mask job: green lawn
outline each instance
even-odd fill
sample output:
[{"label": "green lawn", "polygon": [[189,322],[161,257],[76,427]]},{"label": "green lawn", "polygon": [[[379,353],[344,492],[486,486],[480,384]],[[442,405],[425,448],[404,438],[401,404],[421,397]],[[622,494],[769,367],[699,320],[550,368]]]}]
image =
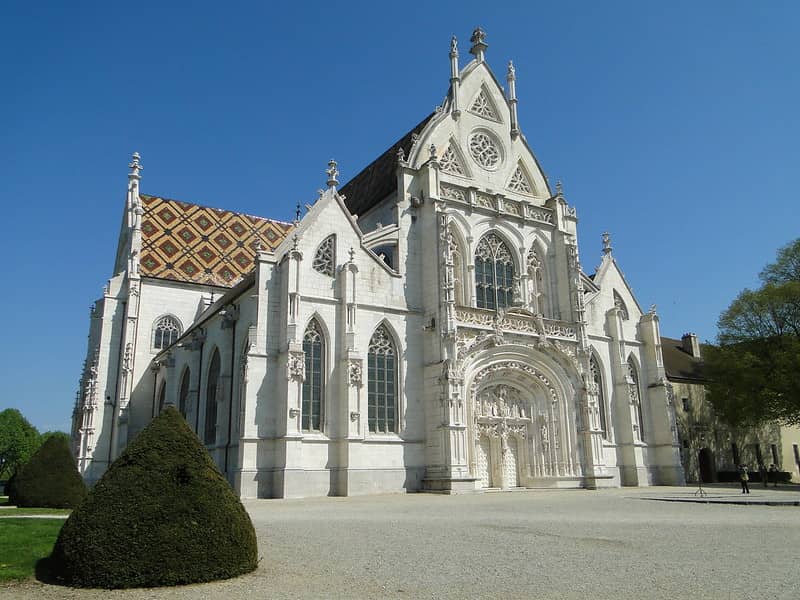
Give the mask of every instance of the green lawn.
[{"label": "green lawn", "polygon": [[60,519],[15,519],[0,519],[0,582],[28,579],[33,575],[37,561],[49,555],[64,521]]},{"label": "green lawn", "polygon": [[12,508],[4,508],[0,509],[0,518],[5,517],[27,515],[62,515],[66,517],[70,514],[71,509],[43,508],[19,508],[16,507]]}]

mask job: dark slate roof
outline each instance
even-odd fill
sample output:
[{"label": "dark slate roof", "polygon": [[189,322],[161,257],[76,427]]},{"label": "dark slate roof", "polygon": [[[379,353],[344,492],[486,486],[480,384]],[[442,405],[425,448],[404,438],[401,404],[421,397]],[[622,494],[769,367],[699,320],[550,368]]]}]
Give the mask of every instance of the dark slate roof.
[{"label": "dark slate roof", "polygon": [[411,148],[413,135],[418,135],[436,113],[434,112],[427,117],[412,129],[375,160],[354,177],[338,191],[346,197],[345,203],[349,211],[355,215],[364,214],[394,191],[397,186],[396,168],[397,164],[397,152],[401,147],[407,157]]},{"label": "dark slate roof", "polygon": [[662,352],[667,379],[672,381],[703,384],[708,381],[703,372],[703,363],[702,359],[693,357],[683,349],[683,345],[681,340],[671,338],[661,337],[662,348]]}]

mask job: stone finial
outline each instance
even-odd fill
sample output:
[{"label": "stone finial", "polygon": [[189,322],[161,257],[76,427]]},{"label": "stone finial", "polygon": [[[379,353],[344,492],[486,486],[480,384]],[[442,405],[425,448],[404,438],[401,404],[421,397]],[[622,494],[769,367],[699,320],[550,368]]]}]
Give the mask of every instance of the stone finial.
[{"label": "stone finial", "polygon": [[451,38],[450,49],[450,57],[458,57],[457,39],[455,35],[454,34]]},{"label": "stone finial", "polygon": [[431,162],[432,161],[436,161],[437,157],[437,150],[435,144],[432,143],[429,147],[429,153]]},{"label": "stone finial", "polygon": [[402,163],[406,161],[405,151],[401,146],[397,151],[397,160]]},{"label": "stone finial", "polygon": [[299,200],[296,204],[296,205],[295,217],[294,222],[296,226],[298,222],[299,224],[301,213],[301,206]]},{"label": "stone finial", "polygon": [[353,247],[350,247],[349,252],[348,251],[351,264],[353,262],[354,262],[355,255],[355,251]]},{"label": "stone finial", "polygon": [[328,176],[327,185],[330,188],[338,185],[338,178],[339,172],[337,168],[337,162],[332,159],[328,163],[328,168],[326,172]]},{"label": "stone finial", "polygon": [[474,55],[479,62],[484,62],[484,53],[488,46],[485,42],[486,32],[479,27],[475,28],[469,41],[473,44],[469,52]]},{"label": "stone finial", "polygon": [[141,179],[140,171],[144,169],[140,162],[140,156],[138,152],[134,152],[132,155],[132,161],[129,167],[132,171],[128,174],[130,179]]},{"label": "stone finial", "polygon": [[559,178],[556,183],[556,196],[559,197],[563,198],[564,194],[563,189],[563,184],[561,180]]},{"label": "stone finial", "polygon": [[649,309],[648,314],[655,315],[657,312],[657,306],[656,304],[652,304]]},{"label": "stone finial", "polygon": [[508,66],[507,77],[507,81],[512,82],[510,81],[515,81],[515,68],[512,60],[509,60]]},{"label": "stone finial", "polygon": [[611,238],[609,232],[605,231],[602,235],[603,254],[611,254],[613,248],[611,244]]}]

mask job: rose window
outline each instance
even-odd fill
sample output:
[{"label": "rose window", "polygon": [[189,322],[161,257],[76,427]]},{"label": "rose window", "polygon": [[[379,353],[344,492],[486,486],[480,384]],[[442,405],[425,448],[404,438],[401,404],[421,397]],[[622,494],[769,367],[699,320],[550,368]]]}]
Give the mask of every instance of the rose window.
[{"label": "rose window", "polygon": [[500,162],[501,157],[500,152],[497,146],[490,136],[485,133],[479,132],[472,135],[469,140],[469,150],[474,160],[480,165],[486,169],[495,169]]}]

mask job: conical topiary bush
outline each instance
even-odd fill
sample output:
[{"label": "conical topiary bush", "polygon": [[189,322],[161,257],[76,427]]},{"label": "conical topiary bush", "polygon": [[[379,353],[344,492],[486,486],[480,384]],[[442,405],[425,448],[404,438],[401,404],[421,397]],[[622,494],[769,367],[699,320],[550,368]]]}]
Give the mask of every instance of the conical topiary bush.
[{"label": "conical topiary bush", "polygon": [[18,507],[74,508],[79,505],[87,495],[86,487],[78,471],[65,437],[55,436],[48,439],[30,459],[30,460],[17,471],[12,487],[13,501]]},{"label": "conical topiary bush", "polygon": [[216,468],[208,453],[177,410],[169,406],[134,439],[93,488],[84,503],[72,513],[60,532],[48,564],[50,574],[61,581],[73,586],[111,588],[165,586],[229,578],[254,570],[257,565],[257,541],[250,518],[227,482]]}]

